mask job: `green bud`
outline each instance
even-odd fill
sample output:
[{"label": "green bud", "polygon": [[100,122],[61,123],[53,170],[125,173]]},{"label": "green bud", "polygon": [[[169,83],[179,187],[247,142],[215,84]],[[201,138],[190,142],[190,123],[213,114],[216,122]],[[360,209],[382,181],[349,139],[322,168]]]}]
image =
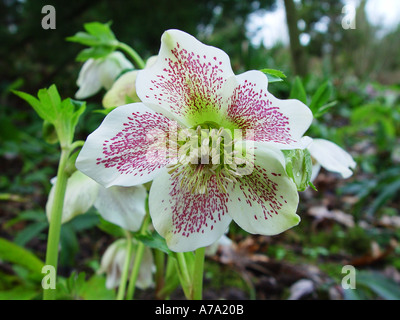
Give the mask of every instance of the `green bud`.
[{"label": "green bud", "polygon": [[311,186],[314,190],[315,188],[311,182],[312,166],[312,162],[310,152],[306,149],[297,149],[293,150],[284,150],[283,153],[285,157],[286,167],[286,171],[288,175],[295,183],[297,187],[298,191],[305,191],[308,186]]}]

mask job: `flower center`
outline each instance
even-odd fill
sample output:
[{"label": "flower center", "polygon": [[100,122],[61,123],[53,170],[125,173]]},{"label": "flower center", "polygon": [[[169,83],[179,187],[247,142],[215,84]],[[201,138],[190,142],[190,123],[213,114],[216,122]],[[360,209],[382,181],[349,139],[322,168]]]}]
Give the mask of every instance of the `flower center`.
[{"label": "flower center", "polygon": [[177,156],[175,163],[172,163],[167,166],[169,174],[174,178],[180,177],[181,181],[181,187],[187,191],[196,194],[207,194],[207,187],[210,180],[214,175],[219,191],[226,193],[226,186],[230,183],[235,183],[238,178],[251,173],[253,168],[252,163],[242,151],[239,143],[241,139],[234,138],[232,132],[211,122],[205,122],[195,128],[187,129],[183,129],[178,133]]}]

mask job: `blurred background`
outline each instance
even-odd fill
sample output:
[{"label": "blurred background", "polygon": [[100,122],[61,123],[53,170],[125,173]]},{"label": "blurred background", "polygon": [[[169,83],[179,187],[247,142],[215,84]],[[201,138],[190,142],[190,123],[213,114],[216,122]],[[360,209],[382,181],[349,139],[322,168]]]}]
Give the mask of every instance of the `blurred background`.
[{"label": "blurred background", "polygon": [[[42,121],[26,103],[10,92],[15,89],[35,95],[39,89],[56,84],[62,98],[73,97],[77,89],[76,82],[81,64],[74,59],[83,46],[64,40],[82,29],[85,22],[112,22],[111,28],[119,40],[129,44],[144,58],[158,54],[162,31],[171,28],[181,29],[193,35],[203,42],[223,49],[230,56],[233,69],[237,74],[247,70],[269,68],[281,70],[288,77],[283,81],[269,84],[269,90],[281,99],[296,95],[300,88],[306,102],[310,103],[321,84],[326,83],[325,102],[333,105],[326,114],[315,120],[307,135],[331,140],[349,152],[358,164],[353,176],[345,181],[333,173],[322,170],[314,183],[319,192],[310,189],[301,193],[299,211],[302,221],[299,226],[276,237],[252,236],[232,225],[228,235],[235,244],[227,248],[222,248],[207,261],[205,276],[205,298],[276,299],[400,299],[400,214],[400,0],[262,0],[258,1],[220,0],[115,0],[111,1],[99,0],[66,1],[56,0],[0,0],[0,71],[0,236],[28,249],[44,260],[48,224],[44,212],[51,179],[55,175],[59,155],[57,146],[43,142]],[[93,212],[77,218],[64,226],[62,231],[61,274],[68,278],[72,271],[93,274],[99,259],[114,237],[99,228],[97,215]],[[0,258],[0,298],[34,298],[37,284],[28,276],[23,267],[10,264]],[[88,107],[77,129],[76,139],[83,139],[98,126],[104,115],[92,111],[101,108],[101,94],[88,99]],[[344,290],[341,285],[343,265],[353,265],[357,270],[357,290]],[[56,10],[56,30],[44,30],[41,25],[43,5],[53,5]],[[152,299],[151,292],[140,291],[141,297]]]}]

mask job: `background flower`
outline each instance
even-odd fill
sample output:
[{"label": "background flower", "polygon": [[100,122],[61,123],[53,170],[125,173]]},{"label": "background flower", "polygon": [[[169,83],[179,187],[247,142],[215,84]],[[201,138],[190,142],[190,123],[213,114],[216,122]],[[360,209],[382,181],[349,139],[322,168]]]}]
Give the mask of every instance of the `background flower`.
[{"label": "background flower", "polygon": [[[110,245],[103,254],[98,272],[100,274],[106,273],[107,277],[106,282],[106,287],[109,289],[117,288],[120,284],[122,271],[124,266],[127,250],[127,239],[120,239]],[[155,268],[151,251],[148,247],[145,247],[136,284],[136,287],[143,289],[153,286],[153,273]],[[135,258],[135,252],[133,252],[129,270],[131,271]],[[132,240],[135,248],[136,241]]]},{"label": "background flower", "polygon": [[330,141],[323,139],[313,139],[312,143],[308,146],[308,150],[309,150],[312,157],[315,161],[313,165],[311,181],[313,181],[319,173],[321,166],[326,170],[340,174],[344,178],[349,178],[353,173],[351,169],[355,169],[356,163],[350,154],[334,143]]},{"label": "background flower", "polygon": [[132,69],[133,67],[132,63],[120,52],[116,51],[102,58],[96,59],[90,58],[84,63],[80,71],[77,82],[79,89],[74,96],[78,99],[85,99],[94,95],[102,89],[100,88],[110,89],[118,75],[125,69]]},{"label": "background flower", "polygon": [[[117,225],[126,230],[135,231],[139,230],[145,214],[145,202],[147,195],[146,189],[141,185],[130,187],[111,187],[107,189],[103,187],[93,180],[79,171],[75,171],[68,180],[63,209],[62,219],[62,223],[66,223],[78,215],[86,213],[89,209],[93,205],[104,219]],[[46,204],[46,214],[50,222],[51,209],[54,201],[54,191],[55,187],[53,186],[50,192],[48,200]],[[55,179],[51,182],[55,183]]]}]

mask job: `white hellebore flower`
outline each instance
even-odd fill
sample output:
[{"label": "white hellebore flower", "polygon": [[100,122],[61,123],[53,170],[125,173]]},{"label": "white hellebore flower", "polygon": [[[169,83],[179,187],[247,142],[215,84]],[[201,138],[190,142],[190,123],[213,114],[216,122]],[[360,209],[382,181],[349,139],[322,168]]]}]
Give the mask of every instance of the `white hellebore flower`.
[{"label": "white hellebore flower", "polygon": [[109,90],[112,86],[115,80],[122,71],[126,69],[132,69],[134,65],[120,52],[116,51],[102,58],[96,59],[90,58],[84,63],[80,71],[77,82],[79,89],[75,95],[76,99],[84,99],[94,95],[102,88]]},{"label": "white hellebore flower", "polygon": [[[139,230],[146,212],[145,209],[145,202],[147,195],[146,189],[141,185],[130,187],[111,187],[106,189],[90,178],[79,171],[75,171],[68,180],[64,202],[62,217],[62,223],[65,223],[72,219],[76,216],[87,212],[91,206],[94,206],[102,217],[106,220],[115,224],[127,230],[134,231]],[[52,186],[46,206],[46,212],[49,222],[54,199],[55,185]]]},{"label": "white hellebore flower", "polygon": [[[127,239],[120,239],[110,245],[103,254],[98,272],[99,274],[106,273],[107,276],[106,281],[106,288],[111,289],[117,288],[120,285],[121,277],[126,257],[127,247]],[[153,278],[152,274],[155,268],[151,251],[148,247],[145,247],[136,284],[139,289],[145,289],[151,287],[153,284]],[[130,264],[130,272],[132,268],[135,258],[135,252],[133,252]]]},{"label": "white hellebore flower", "polygon": [[316,163],[313,163],[312,174],[311,181],[313,181],[319,173],[321,166],[326,170],[340,174],[344,178],[348,178],[354,173],[349,169],[353,169],[356,167],[356,163],[350,154],[334,143],[330,141],[323,139],[313,139],[312,143],[307,147],[312,157]]},{"label": "white hellebore flower", "polygon": [[120,76],[115,82],[110,89],[105,95],[102,102],[104,108],[108,108],[117,107],[125,104],[129,102],[139,102],[140,100],[137,95],[135,86],[137,75],[139,71],[137,70],[133,70],[128,72],[127,72]]},{"label": "white hellebore flower", "polygon": [[301,138],[312,122],[312,114],[309,108],[298,100],[279,100],[267,91],[268,80],[266,75],[258,71],[249,71],[237,76],[232,71],[229,57],[222,50],[203,44],[187,33],[177,30],[168,30],[163,35],[157,60],[151,67],[141,70],[136,78],[136,90],[141,102],[120,106],[108,114],[99,128],[88,137],[77,159],[77,168],[104,186],[132,186],[152,181],[149,197],[149,210],[155,230],[165,238],[170,249],[179,252],[190,251],[210,245],[222,236],[232,220],[250,233],[269,235],[280,233],[298,224],[300,219],[296,212],[299,200],[296,185],[286,174],[284,156],[280,150],[304,148]]}]

